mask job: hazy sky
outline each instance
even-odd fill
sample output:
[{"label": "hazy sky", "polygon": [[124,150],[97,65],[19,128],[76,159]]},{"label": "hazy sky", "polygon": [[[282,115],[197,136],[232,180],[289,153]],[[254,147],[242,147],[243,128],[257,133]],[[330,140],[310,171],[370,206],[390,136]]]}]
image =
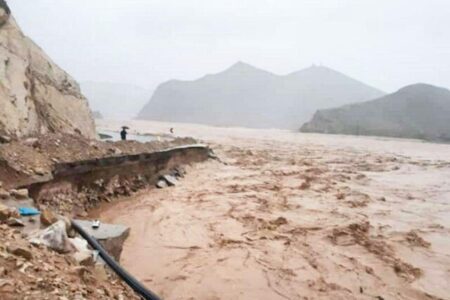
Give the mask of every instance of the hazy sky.
[{"label": "hazy sky", "polygon": [[36,42],[59,64],[78,80],[88,80],[130,83],[151,88],[168,79],[194,79],[208,73],[215,73],[240,60],[278,74],[284,74],[316,64],[322,64],[389,92],[411,83],[425,82],[450,88],[450,0],[189,0],[8,0],[17,20],[26,34]]}]

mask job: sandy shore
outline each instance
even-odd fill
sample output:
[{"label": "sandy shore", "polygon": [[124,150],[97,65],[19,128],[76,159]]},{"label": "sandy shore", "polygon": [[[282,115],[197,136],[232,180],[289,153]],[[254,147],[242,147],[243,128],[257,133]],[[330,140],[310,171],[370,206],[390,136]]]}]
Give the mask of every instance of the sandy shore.
[{"label": "sandy shore", "polygon": [[[450,299],[450,146],[416,141],[363,137],[302,134],[279,130],[257,130],[234,128],[217,128],[195,125],[134,121],[127,124],[141,133],[165,133],[174,126],[176,135],[197,137],[211,145],[223,162],[212,161],[189,167],[187,175],[176,187],[142,192],[131,199],[109,206],[100,217],[105,221],[125,224],[133,228],[122,255],[122,264],[152,289],[166,299]],[[123,123],[100,121],[97,126],[107,130],[119,128]]]}]

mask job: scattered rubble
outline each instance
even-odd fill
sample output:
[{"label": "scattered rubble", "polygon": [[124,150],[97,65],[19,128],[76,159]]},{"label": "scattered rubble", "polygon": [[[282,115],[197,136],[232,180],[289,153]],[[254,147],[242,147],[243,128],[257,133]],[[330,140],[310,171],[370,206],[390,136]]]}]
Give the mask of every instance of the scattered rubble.
[{"label": "scattered rubble", "polygon": [[105,269],[104,265],[86,266],[81,265],[68,254],[59,254],[45,247],[31,245],[11,228],[0,224],[0,299],[5,300],[27,299],[32,300],[40,300],[49,299],[53,300],[74,299],[128,299],[135,300],[140,299],[130,288],[113,274]]}]

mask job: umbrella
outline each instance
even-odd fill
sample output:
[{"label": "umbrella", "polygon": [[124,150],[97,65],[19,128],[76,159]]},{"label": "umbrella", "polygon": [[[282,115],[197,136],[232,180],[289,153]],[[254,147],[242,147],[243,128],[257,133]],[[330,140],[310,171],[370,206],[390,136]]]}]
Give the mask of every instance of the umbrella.
[{"label": "umbrella", "polygon": [[127,126],[122,126],[122,129],[129,129],[129,127]]}]

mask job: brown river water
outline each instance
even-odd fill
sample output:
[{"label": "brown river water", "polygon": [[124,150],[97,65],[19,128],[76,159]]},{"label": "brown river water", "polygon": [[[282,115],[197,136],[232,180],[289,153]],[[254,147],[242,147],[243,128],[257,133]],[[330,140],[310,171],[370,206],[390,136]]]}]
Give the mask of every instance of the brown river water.
[{"label": "brown river water", "polygon": [[[175,135],[195,137],[211,145],[222,161],[210,161],[187,167],[187,174],[176,187],[145,190],[125,200],[103,207],[100,216],[103,221],[124,224],[131,227],[131,234],[125,244],[121,262],[123,266],[151,289],[166,299],[450,299],[450,145],[437,144],[408,140],[362,137],[303,134],[280,130],[259,130],[236,128],[217,128],[197,125],[134,121],[126,124],[140,133],[167,133],[170,127],[175,127]],[[121,123],[100,121],[98,126],[105,131],[121,127]]]}]

